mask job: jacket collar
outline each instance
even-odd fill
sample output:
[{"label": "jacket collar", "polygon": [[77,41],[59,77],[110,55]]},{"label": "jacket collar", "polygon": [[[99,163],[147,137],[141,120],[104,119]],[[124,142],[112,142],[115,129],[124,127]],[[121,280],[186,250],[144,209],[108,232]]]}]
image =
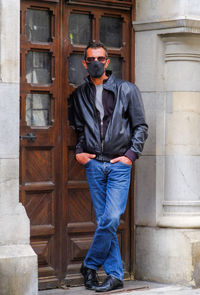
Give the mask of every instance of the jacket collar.
[{"label": "jacket collar", "polygon": [[104,88],[107,90],[114,92],[115,96],[117,91],[116,79],[114,75],[112,74],[111,74],[104,84]]},{"label": "jacket collar", "polygon": [[[113,75],[111,71],[106,71],[106,73],[108,77],[108,79],[106,80],[104,80],[103,87],[105,89],[111,91],[116,95],[117,94],[116,79],[114,75]],[[85,79],[86,83],[91,84],[89,85],[94,85],[91,81],[90,76],[87,76]]]}]

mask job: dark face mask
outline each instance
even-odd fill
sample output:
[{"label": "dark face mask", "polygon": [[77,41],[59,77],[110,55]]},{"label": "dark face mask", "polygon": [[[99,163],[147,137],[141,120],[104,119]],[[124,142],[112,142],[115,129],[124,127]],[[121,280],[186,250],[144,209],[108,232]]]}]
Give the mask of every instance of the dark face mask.
[{"label": "dark face mask", "polygon": [[106,65],[98,61],[92,61],[91,63],[87,63],[88,69],[88,71],[91,77],[96,78],[98,78],[102,76],[105,70],[104,68],[105,66]]}]

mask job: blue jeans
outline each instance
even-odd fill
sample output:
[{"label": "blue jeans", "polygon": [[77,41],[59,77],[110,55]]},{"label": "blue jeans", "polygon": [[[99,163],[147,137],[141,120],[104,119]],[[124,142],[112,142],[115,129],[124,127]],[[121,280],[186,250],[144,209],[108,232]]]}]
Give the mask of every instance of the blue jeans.
[{"label": "blue jeans", "polygon": [[85,168],[90,191],[92,201],[96,216],[97,226],[91,246],[85,258],[84,263],[85,266],[90,268],[96,270],[103,265],[106,274],[117,278],[118,279],[123,280],[123,269],[118,241],[116,233],[120,222],[120,216],[124,213],[126,206],[129,188],[130,184],[131,166],[120,162],[112,164],[107,162],[102,162],[92,159],[85,164]]}]

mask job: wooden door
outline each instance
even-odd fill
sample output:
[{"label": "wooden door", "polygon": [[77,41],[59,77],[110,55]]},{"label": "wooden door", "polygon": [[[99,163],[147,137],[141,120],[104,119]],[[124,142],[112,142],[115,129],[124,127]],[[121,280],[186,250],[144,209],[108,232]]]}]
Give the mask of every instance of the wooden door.
[{"label": "wooden door", "polygon": [[38,255],[39,267],[39,278],[40,286],[49,287],[54,287],[59,285],[59,281],[61,254],[61,246],[60,235],[62,218],[58,218],[59,214],[62,210],[59,206],[62,197],[60,187],[62,184],[62,176],[61,169],[62,165],[61,146],[61,124],[60,115],[61,96],[59,90],[59,36],[59,17],[58,13],[59,9],[58,5],[32,1],[23,1],[21,7],[21,94],[20,98],[21,108],[21,157],[20,182],[21,200],[25,207],[31,223],[31,244],[33,248]]},{"label": "wooden door", "polygon": [[[22,0],[21,5],[21,76],[20,106],[21,112],[20,191],[20,198],[26,209],[31,225],[31,245],[38,255],[39,269],[39,285],[40,289],[56,287],[62,284],[75,285],[82,283],[82,279],[79,271],[81,263],[89,248],[96,225],[84,169],[74,160],[74,148],[76,141],[76,136],[73,129],[68,125],[67,99],[72,91],[82,82],[86,73],[81,65],[84,49],[89,40],[103,41],[108,48],[111,59],[111,68],[116,76],[133,81],[133,69],[131,43],[133,39],[131,25],[132,1],[97,1],[66,1],[50,0],[36,1]],[[126,212],[121,220],[118,235],[126,277],[130,276],[132,263],[132,253],[133,245],[131,240],[133,219],[132,197],[130,195]],[[133,194],[133,186],[131,186],[130,194]]]},{"label": "wooden door", "polygon": [[[82,66],[81,61],[83,59],[84,49],[90,39],[103,42],[108,48],[109,55],[111,62],[109,69],[119,78],[130,80],[130,48],[131,32],[130,28],[131,22],[131,18],[130,11],[127,12],[109,7],[97,7],[98,5],[91,6],[80,5],[81,0],[78,5],[66,5],[64,12],[64,33],[65,39],[64,48],[65,71],[64,87],[66,90],[66,98],[73,91],[75,87],[84,81],[84,76],[87,75]],[[74,279],[74,282],[79,279],[79,273],[80,265],[89,248],[96,227],[95,218],[90,198],[88,187],[83,168],[74,160],[74,151],[75,139],[74,132],[71,128],[66,127],[66,134],[72,134],[66,137],[67,143],[64,154],[68,156],[68,162],[65,180],[65,190],[67,193],[63,204],[65,220],[64,225],[65,226],[67,250],[65,255],[67,261],[66,280],[67,282]],[[128,277],[130,272],[130,223],[130,215],[131,205],[129,200],[127,206],[126,214],[122,217],[120,226],[118,232],[118,237],[124,264],[125,275]],[[62,125],[67,126],[67,121]]]}]

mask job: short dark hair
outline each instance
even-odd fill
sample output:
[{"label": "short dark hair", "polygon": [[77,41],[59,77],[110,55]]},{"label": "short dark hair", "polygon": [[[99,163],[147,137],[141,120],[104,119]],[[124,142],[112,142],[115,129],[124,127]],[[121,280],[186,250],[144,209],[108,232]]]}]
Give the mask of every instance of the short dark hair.
[{"label": "short dark hair", "polygon": [[84,58],[86,61],[87,55],[87,50],[90,48],[103,48],[105,50],[106,58],[108,58],[108,51],[104,44],[100,42],[96,42],[90,41],[85,49],[84,54]]}]

